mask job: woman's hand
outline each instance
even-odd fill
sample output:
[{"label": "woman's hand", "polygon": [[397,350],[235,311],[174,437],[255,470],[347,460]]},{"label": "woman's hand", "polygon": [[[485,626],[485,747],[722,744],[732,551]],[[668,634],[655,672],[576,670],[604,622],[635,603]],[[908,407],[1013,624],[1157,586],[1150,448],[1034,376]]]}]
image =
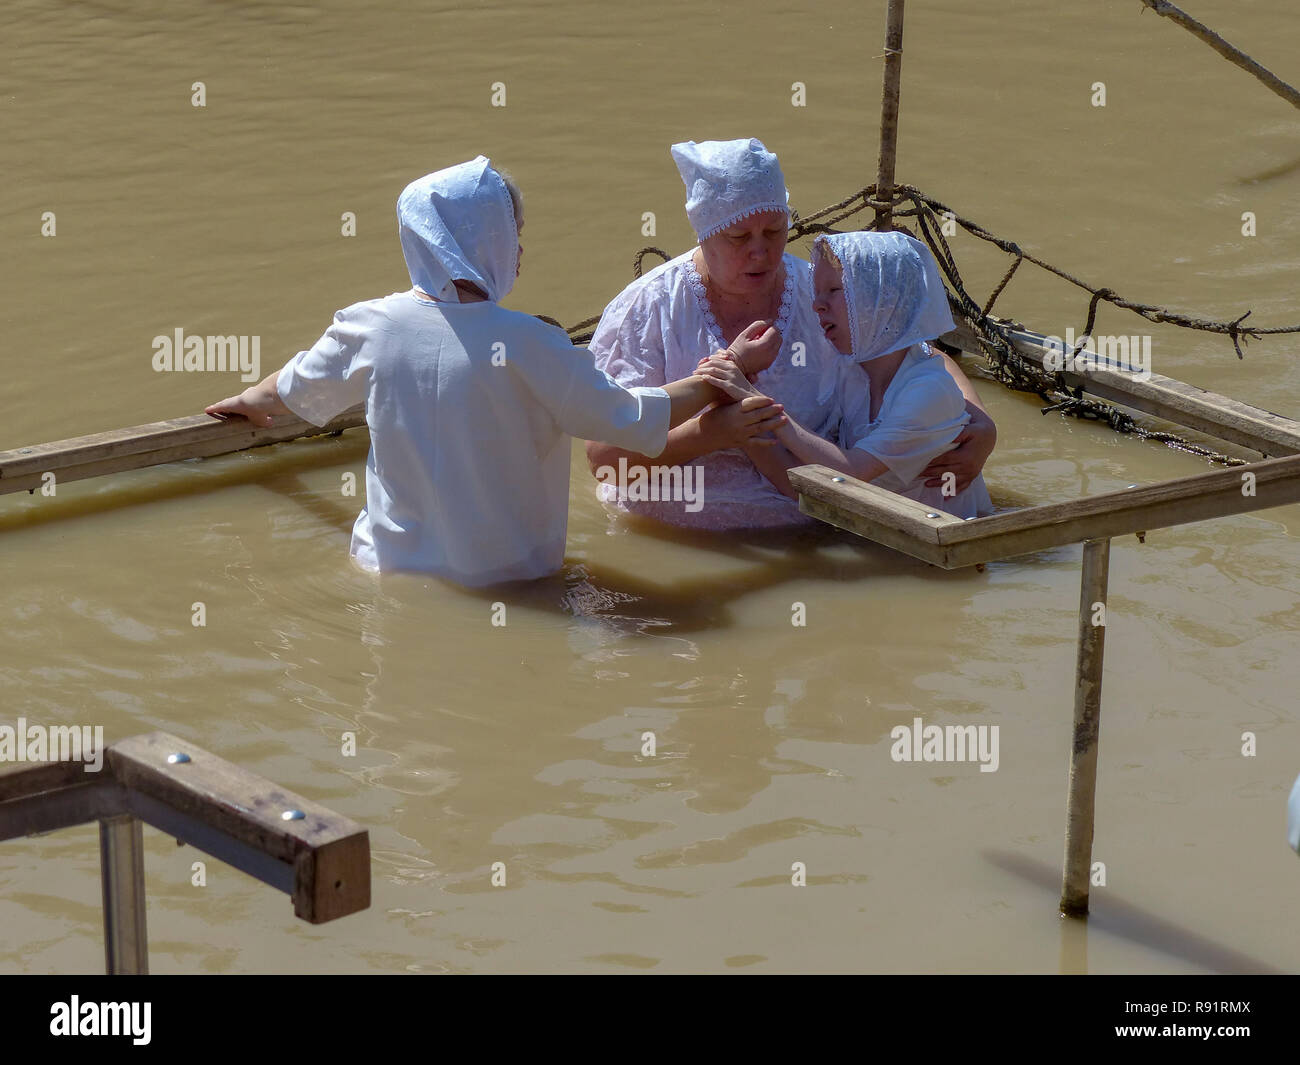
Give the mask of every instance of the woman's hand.
[{"label": "woman's hand", "polygon": [[956,439],[957,446],[934,459],[922,472],[927,487],[944,487],[943,474],[950,472],[956,476],[954,490],[958,493],[964,490],[981,471],[995,447],[997,434],[993,421],[986,416],[978,421],[973,420]]},{"label": "woman's hand", "polygon": [[738,402],[711,408],[700,415],[700,427],[712,445],[710,451],[743,447],[747,444],[762,446],[770,446],[776,443],[775,438],[765,435],[775,432],[786,420],[783,406],[763,395],[751,395]]},{"label": "woman's hand", "polygon": [[745,375],[751,378],[770,367],[779,354],[782,342],[781,335],[770,322],[756,321],[740,333],[727,349],[735,358]]},{"label": "woman's hand", "polygon": [[291,413],[280,399],[276,390],[278,371],[262,382],[251,386],[239,395],[226,398],[205,408],[205,413],[222,420],[241,417],[260,427],[272,426],[275,415]]},{"label": "woman's hand", "polygon": [[694,373],[733,399],[738,400],[762,395],[745,375],[739,363],[725,353],[720,352],[702,361]]}]

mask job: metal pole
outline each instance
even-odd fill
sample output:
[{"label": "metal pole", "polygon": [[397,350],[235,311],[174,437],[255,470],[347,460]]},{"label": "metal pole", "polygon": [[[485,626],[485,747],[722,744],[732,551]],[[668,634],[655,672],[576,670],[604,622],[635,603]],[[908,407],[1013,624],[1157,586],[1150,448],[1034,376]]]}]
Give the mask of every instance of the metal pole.
[{"label": "metal pole", "polygon": [[100,851],[105,937],[106,972],[110,975],[127,974],[147,974],[148,966],[142,823],[129,814],[100,819]]},{"label": "metal pole", "polygon": [[1095,810],[1096,776],[1105,628],[1105,609],[1110,539],[1085,539],[1083,552],[1073,731],[1067,809],[1067,825],[1060,911],[1067,916],[1087,916]]},{"label": "metal pole", "polygon": [[[897,144],[897,130],[901,77],[904,0],[889,0],[885,49],[878,172],[876,184],[876,200],[889,202],[892,198]],[[876,228],[882,232],[892,229],[892,207],[877,207],[876,212]]]}]

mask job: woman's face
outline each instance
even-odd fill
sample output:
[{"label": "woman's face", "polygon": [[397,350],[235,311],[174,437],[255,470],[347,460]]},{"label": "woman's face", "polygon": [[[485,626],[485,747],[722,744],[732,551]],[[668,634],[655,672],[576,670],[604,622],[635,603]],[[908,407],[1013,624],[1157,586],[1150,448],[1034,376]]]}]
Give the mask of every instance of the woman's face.
[{"label": "woman's face", "polygon": [[701,247],[710,284],[721,292],[742,296],[763,292],[773,286],[777,278],[788,236],[788,217],[783,211],[771,211],[748,216],[702,242]]},{"label": "woman's face", "polygon": [[817,314],[825,335],[839,352],[846,355],[852,355],[852,341],[842,280],[842,270],[820,254],[815,257],[813,274],[814,292],[813,309]]}]

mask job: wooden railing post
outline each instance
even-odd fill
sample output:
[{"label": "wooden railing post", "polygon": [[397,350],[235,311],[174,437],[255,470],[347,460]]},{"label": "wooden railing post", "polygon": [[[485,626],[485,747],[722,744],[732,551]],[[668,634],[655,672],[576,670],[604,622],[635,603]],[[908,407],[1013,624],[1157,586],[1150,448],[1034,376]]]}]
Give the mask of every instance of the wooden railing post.
[{"label": "wooden railing post", "polygon": [[[900,98],[903,28],[905,0],[889,0],[885,46],[878,169],[876,185],[876,200],[888,203],[892,200],[896,161],[898,118]],[[892,206],[875,208],[875,224],[878,231],[887,231],[892,228]]]},{"label": "wooden railing post", "polygon": [[[1110,538],[1136,533],[1142,541],[1147,531],[1300,502],[1300,455],[1293,454],[1246,465],[1065,502],[1048,504],[966,520],[816,464],[788,470],[803,513],[948,570],[1081,542],[1083,546],[1074,713],[1067,805],[1067,826],[1060,909],[1064,915],[1083,916],[1088,913],[1096,787],[1096,779]],[[1300,424],[1287,422],[1288,432],[1300,443]]]},{"label": "wooden railing post", "polygon": [[1085,539],[1083,547],[1073,729],[1067,802],[1067,823],[1060,909],[1065,916],[1087,916],[1094,823],[1100,710],[1104,651],[1105,617],[1110,539]]}]

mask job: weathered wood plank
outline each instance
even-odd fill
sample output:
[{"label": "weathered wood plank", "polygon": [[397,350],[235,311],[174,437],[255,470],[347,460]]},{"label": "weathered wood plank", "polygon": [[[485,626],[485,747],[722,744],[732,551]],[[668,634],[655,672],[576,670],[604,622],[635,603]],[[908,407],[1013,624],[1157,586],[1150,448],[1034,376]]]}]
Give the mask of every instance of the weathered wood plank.
[{"label": "weathered wood plank", "polygon": [[963,524],[961,519],[819,465],[792,468],[788,473],[791,483],[800,492],[799,507],[802,512],[894,549],[937,565],[943,565],[947,553],[938,541],[938,527],[949,524]]},{"label": "weathered wood plank", "polygon": [[[1069,379],[1092,395],[1272,457],[1300,453],[1300,422],[1252,405],[1159,374],[1141,375],[1118,360],[1093,355],[1087,363],[1075,366]],[[1049,352],[1044,336],[1005,320],[991,319],[1000,326],[1017,352],[1040,367]],[[972,329],[962,320],[956,329],[939,339],[972,354],[984,353]]]},{"label": "weathered wood plank", "polygon": [[365,425],[364,409],[356,406],[321,428],[295,417],[283,416],[272,427],[256,427],[244,419],[221,421],[202,414],[0,452],[0,494],[42,487],[44,474],[53,473],[58,483],[62,483],[197,457],[209,457],[305,437],[320,435]]},{"label": "weathered wood plank", "polygon": [[[936,565],[953,568],[1031,553],[1088,539],[1113,537],[1300,502],[1300,454],[1069,501],[1022,509],[966,521],[927,508],[878,487],[848,478],[842,483],[830,481],[833,472],[821,466],[792,468],[789,479],[801,493],[801,509],[819,518]],[[925,513],[940,515],[928,520]]]},{"label": "weathered wood plank", "polygon": [[[13,795],[0,803],[0,841],[64,829],[120,813],[124,807],[125,795],[122,788],[116,787],[108,773],[88,774],[81,772],[80,763],[70,763],[77,767],[76,777],[61,787]],[[34,778],[29,777],[27,783],[35,784]]]},{"label": "weathered wood plank", "polygon": [[23,798],[39,792],[55,791],[93,781],[98,774],[86,772],[86,762],[70,760],[47,762],[0,762],[0,803],[17,798]]},{"label": "weathered wood plank", "polygon": [[[358,824],[322,806],[162,731],[125,740],[107,748],[107,761],[118,783],[291,867],[294,875],[293,898],[296,915],[313,923],[321,923],[367,908],[370,902],[369,833]],[[302,820],[285,820],[281,815],[290,809],[303,812]],[[177,751],[189,756],[188,762],[170,763],[168,757]]]}]

